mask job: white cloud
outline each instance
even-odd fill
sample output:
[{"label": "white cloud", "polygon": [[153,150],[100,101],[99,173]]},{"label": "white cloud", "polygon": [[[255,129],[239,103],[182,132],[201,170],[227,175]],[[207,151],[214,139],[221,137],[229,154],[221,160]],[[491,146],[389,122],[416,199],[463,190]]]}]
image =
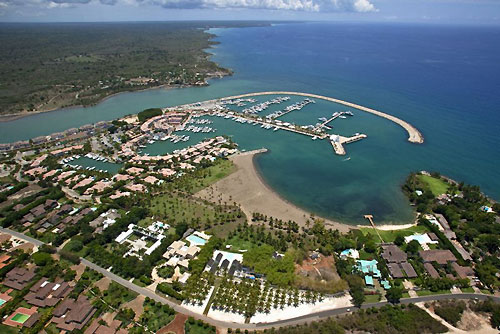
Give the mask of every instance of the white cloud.
[{"label": "white cloud", "polygon": [[367,0],[356,0],[354,3],[354,7],[356,12],[371,12],[378,11],[372,3],[371,3]]},{"label": "white cloud", "polygon": [[300,11],[323,12],[372,12],[377,11],[374,5],[368,0],[137,0],[141,3],[159,5],[166,8],[238,8],[261,9],[284,10]]},{"label": "white cloud", "polygon": [[191,9],[261,9],[316,12],[357,12],[361,13],[376,12],[377,10],[370,0],[0,0],[0,8],[5,8],[10,5],[18,7],[65,8],[79,6],[89,4],[96,4],[130,6],[139,5],[154,5],[166,8]]}]

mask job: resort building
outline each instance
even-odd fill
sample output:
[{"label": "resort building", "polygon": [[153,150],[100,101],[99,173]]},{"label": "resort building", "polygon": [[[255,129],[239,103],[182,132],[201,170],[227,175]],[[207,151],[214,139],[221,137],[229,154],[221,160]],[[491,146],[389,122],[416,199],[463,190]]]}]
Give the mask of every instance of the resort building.
[{"label": "resort building", "polygon": [[[129,224],[128,230],[121,233],[115,240],[117,242],[121,244],[127,242],[131,247],[129,251],[124,255],[125,257],[129,255],[134,255],[142,259],[141,250],[145,250],[144,253],[145,255],[149,255],[157,248],[161,245],[161,241],[166,237],[162,232],[170,226],[166,225],[164,229],[157,226],[150,229],[146,229],[141,227],[134,224]],[[136,240],[128,240],[134,234],[138,235],[140,238]],[[148,241],[153,239],[154,243],[150,246],[148,246]]]},{"label": "resort building", "polygon": [[107,324],[101,316],[93,321],[89,327],[85,330],[84,334],[127,334],[128,332],[125,328],[117,329],[121,326],[122,322],[118,320],[114,320]]},{"label": "resort building", "polygon": [[420,251],[419,254],[422,259],[423,259],[424,263],[430,263],[435,262],[438,264],[443,266],[448,264],[448,262],[456,262],[457,260],[456,258],[451,251],[447,250],[428,250],[426,251]]},{"label": "resort building", "polygon": [[[244,272],[242,264],[243,260],[243,255],[241,254],[217,250],[214,253],[212,259],[209,260],[206,267],[205,266],[205,271],[209,271],[214,274],[218,272],[219,270],[223,272],[226,271],[231,276],[243,277],[247,276],[245,270]],[[249,278],[255,278],[253,275],[249,274]]]},{"label": "resort building", "polygon": [[418,276],[411,264],[407,262],[407,254],[394,244],[383,244],[382,247],[383,251],[381,254],[382,258],[386,261],[389,271],[391,275],[394,279],[400,278],[404,278],[406,273],[407,278],[414,278]]},{"label": "resort building", "polygon": [[4,324],[8,326],[20,328],[23,327],[30,327],[34,325],[39,319],[39,315],[37,312],[37,307],[33,307],[29,309],[24,307],[18,307],[14,312],[3,321],[3,325]]},{"label": "resort building", "polygon": [[169,246],[168,246],[167,250],[162,256],[168,260],[166,264],[170,266],[175,267],[178,265],[188,269],[189,260],[194,259],[201,249],[200,247],[207,243],[211,236],[204,233],[205,232],[194,231],[191,235],[191,231],[188,230],[185,234],[189,235],[185,239],[186,241],[179,240],[175,241]]},{"label": "resort building", "polygon": [[49,281],[46,277],[40,279],[37,283],[30,288],[30,292],[23,298],[27,301],[26,302],[32,305],[40,307],[48,307],[55,306],[58,302],[66,297],[72,290],[69,284],[60,279],[53,283]]},{"label": "resort building", "polygon": [[0,293],[0,310],[5,304],[6,303],[12,299],[12,295],[11,297],[10,294],[13,290],[14,289],[9,289],[2,293]]},{"label": "resort building", "polygon": [[378,262],[379,261],[373,260],[357,260],[356,262],[357,264],[356,269],[362,273],[364,274],[364,278],[366,286],[374,286],[374,282],[373,278],[377,278],[379,279],[381,278],[381,274],[377,266]]},{"label": "resort building", "polygon": [[91,318],[96,311],[96,310],[90,303],[86,296],[80,295],[77,300],[71,299],[67,299],[54,309],[51,321],[55,323],[57,328],[68,331],[72,331],[75,329],[82,329]]},{"label": "resort building", "polygon": [[7,273],[5,278],[2,284],[8,287],[18,290],[22,290],[35,276],[34,270],[29,270],[22,268],[16,267]]}]

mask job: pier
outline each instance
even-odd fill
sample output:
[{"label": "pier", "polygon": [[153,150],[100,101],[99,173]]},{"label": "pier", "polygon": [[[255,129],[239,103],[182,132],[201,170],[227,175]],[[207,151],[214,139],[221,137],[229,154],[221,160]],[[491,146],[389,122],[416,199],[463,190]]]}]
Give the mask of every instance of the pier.
[{"label": "pier", "polygon": [[373,215],[364,215],[364,218],[369,220],[370,223],[373,229],[374,229],[382,243],[384,243],[384,242],[380,234],[376,228],[376,227],[373,220]]},{"label": "pier", "polygon": [[344,155],[347,153],[346,152],[343,145],[346,144],[361,140],[367,137],[365,134],[357,134],[351,137],[346,137],[338,135],[331,135],[330,137],[330,141],[336,154],[339,155]]},{"label": "pier", "polygon": [[306,97],[320,99],[344,105],[353,108],[367,112],[387,119],[399,125],[405,129],[408,133],[408,141],[412,143],[421,144],[425,141],[421,133],[413,126],[407,122],[389,114],[366,107],[357,104],[342,100],[324,96],[315,94],[297,92],[277,91],[269,91],[265,92],[249,93],[235,96],[225,97],[218,100],[221,101],[255,96],[270,95],[293,95],[304,96]]},{"label": "pier", "polygon": [[317,128],[318,129],[324,128],[331,129],[326,125],[340,116],[344,114],[344,112],[335,112],[331,117],[319,125]]}]

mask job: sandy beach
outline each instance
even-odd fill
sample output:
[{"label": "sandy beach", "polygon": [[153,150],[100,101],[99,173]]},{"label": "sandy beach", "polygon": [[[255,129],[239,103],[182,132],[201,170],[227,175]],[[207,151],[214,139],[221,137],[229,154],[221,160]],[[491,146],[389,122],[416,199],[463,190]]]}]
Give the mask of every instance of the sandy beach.
[{"label": "sandy beach", "polygon": [[[224,202],[231,203],[235,202],[239,204],[246,215],[250,220],[254,211],[286,221],[291,220],[304,227],[308,218],[311,222],[311,213],[304,210],[294,205],[281,197],[263,181],[256,168],[253,160],[256,154],[264,153],[268,150],[263,149],[240,153],[229,158],[238,168],[234,173],[195,194],[197,197],[214,202]],[[359,225],[355,226],[316,216],[314,217],[324,219],[326,226],[344,232],[362,227],[369,227],[369,225]],[[411,224],[395,225],[376,225],[379,230],[399,230],[408,228],[414,226],[416,223]]]},{"label": "sandy beach", "polygon": [[[237,171],[225,178],[217,182],[211,186],[200,191],[195,196],[211,201],[216,202],[220,199],[229,203],[236,202],[240,204],[247,217],[251,218],[254,211],[286,221],[291,220],[302,226],[306,226],[306,221],[312,217],[310,213],[290,203],[282,198],[267,185],[263,181],[259,175],[254,165],[253,158],[258,151],[246,152],[230,157],[230,160],[237,166]],[[344,232],[356,227],[345,224],[325,219],[325,226]]]}]

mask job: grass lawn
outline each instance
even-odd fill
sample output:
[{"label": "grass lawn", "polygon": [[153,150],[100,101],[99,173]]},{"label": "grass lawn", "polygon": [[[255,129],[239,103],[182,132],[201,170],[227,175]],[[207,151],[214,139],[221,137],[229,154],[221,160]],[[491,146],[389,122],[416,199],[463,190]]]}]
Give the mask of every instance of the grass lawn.
[{"label": "grass lawn", "polygon": [[229,160],[225,159],[217,159],[214,165],[203,169],[198,170],[193,173],[188,174],[180,178],[175,181],[176,187],[183,190],[188,191],[193,194],[207,187],[221,179],[227,176],[236,170],[236,166]]},{"label": "grass lawn", "polygon": [[207,233],[209,233],[221,238],[226,239],[230,232],[231,232],[237,229],[238,224],[244,221],[244,217],[233,222],[229,222],[224,224],[216,225],[212,226],[211,228],[207,230]]},{"label": "grass lawn", "polygon": [[446,181],[426,175],[418,175],[419,180],[428,186],[433,195],[437,196],[446,193],[449,187],[449,185]]},{"label": "grass lawn", "polygon": [[0,333],[5,334],[15,334],[19,333],[19,330],[16,328],[9,326],[1,324],[0,325]]},{"label": "grass lawn", "polygon": [[363,260],[370,260],[374,259],[375,255],[376,254],[366,252],[364,249],[361,249],[359,252],[360,258],[358,259]]},{"label": "grass lawn", "polygon": [[421,291],[417,291],[417,295],[420,296],[436,295],[439,294],[449,294],[451,293],[450,290],[440,290],[436,292],[433,292],[429,290],[419,290]]},{"label": "grass lawn", "polygon": [[193,198],[185,197],[183,195],[171,193],[157,196],[151,200],[150,209],[157,219],[161,220],[171,225],[184,221],[192,227],[204,229],[208,227],[215,226],[215,228],[221,228],[214,223],[228,222],[235,219],[239,222],[245,221],[245,217],[237,218],[236,209],[226,208],[220,208],[216,205],[206,204]]},{"label": "grass lawn", "polygon": [[460,290],[465,293],[474,293],[474,289],[471,287],[467,287],[469,288],[461,288]]},{"label": "grass lawn", "polygon": [[155,197],[152,201],[150,209],[153,214],[158,217],[164,217],[168,223],[172,224],[181,221],[189,222],[192,220],[198,220],[205,221],[208,219],[213,222],[216,218],[217,214],[214,208],[191,199],[182,197],[174,194],[166,194]]},{"label": "grass lawn", "polygon": [[[223,248],[224,250],[229,251],[237,252],[241,250],[248,250],[258,246],[257,245],[249,241],[244,240],[240,238],[237,236],[234,237],[226,241]],[[231,245],[231,249],[226,249],[226,245]]]},{"label": "grass lawn", "polygon": [[410,296],[408,292],[403,292],[402,297],[403,298],[410,298]]},{"label": "grass lawn", "polygon": [[236,166],[229,160],[225,159],[219,159],[215,165],[207,168],[206,170],[207,172],[206,176],[198,180],[197,184],[193,187],[193,192],[196,192],[204,188],[205,188],[232,173],[236,170]]},{"label": "grass lawn", "polygon": [[374,303],[380,301],[380,295],[376,294],[374,295],[365,295],[365,302],[363,303]]},{"label": "grass lawn", "polygon": [[[417,225],[406,229],[390,231],[378,230],[378,231],[384,242],[393,242],[398,235],[407,236],[412,235],[416,233],[424,233],[428,232],[427,228],[421,225]],[[374,229],[370,227],[362,228],[360,229],[365,235],[368,234],[372,236],[378,243],[379,240],[378,235]]]}]

